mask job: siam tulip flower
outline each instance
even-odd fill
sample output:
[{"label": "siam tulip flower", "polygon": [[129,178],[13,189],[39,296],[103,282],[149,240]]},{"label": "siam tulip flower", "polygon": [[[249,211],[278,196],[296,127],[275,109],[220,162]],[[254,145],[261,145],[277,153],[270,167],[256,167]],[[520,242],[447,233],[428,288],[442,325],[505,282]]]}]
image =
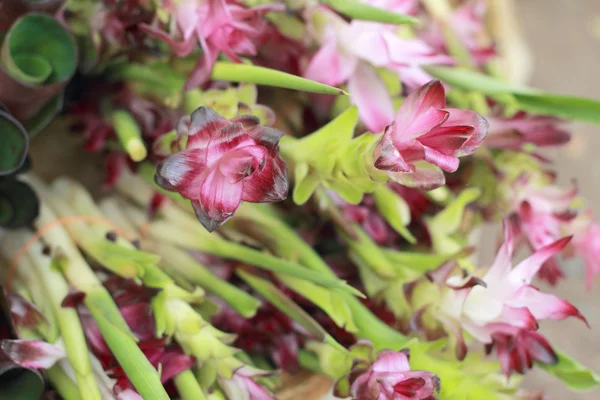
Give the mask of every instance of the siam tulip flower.
[{"label": "siam tulip flower", "polygon": [[488,353],[495,349],[505,374],[509,376],[513,371],[520,374],[524,374],[533,367],[533,362],[536,361],[545,364],[554,364],[558,362],[557,356],[547,340],[540,333],[533,331],[519,328],[506,324],[499,324],[494,327],[494,332],[492,335],[493,343],[486,348]]},{"label": "siam tulip flower", "polygon": [[190,78],[186,84],[187,89],[193,88],[203,83],[209,78],[214,63],[221,52],[235,62],[241,62],[240,56],[254,56],[257,52],[255,42],[267,25],[267,21],[261,17],[267,12],[282,11],[283,7],[279,4],[268,4],[252,8],[247,8],[229,0],[186,0],[178,1],[162,0],[163,9],[171,18],[171,32],[166,32],[155,25],[142,24],[140,28],[149,34],[167,43],[178,57],[188,56],[199,42],[204,53],[198,62]]},{"label": "siam tulip flower", "polygon": [[573,316],[587,323],[585,319],[572,304],[553,295],[543,293],[531,285],[532,278],[537,274],[543,263],[563,249],[570,241],[570,237],[560,239],[543,247],[513,268],[511,264],[514,236],[508,221],[505,225],[505,240],[493,264],[482,278],[472,277],[460,278],[454,275],[446,280],[446,284],[454,288],[447,291],[441,302],[442,308],[447,316],[459,322],[462,327],[480,342],[491,344],[495,333],[508,333],[507,326],[520,329],[531,330],[537,329],[539,320],[548,319],[560,320]]},{"label": "siam tulip flower", "polygon": [[489,133],[486,138],[486,145],[490,147],[513,150],[523,150],[526,144],[531,144],[542,147],[563,145],[570,140],[570,133],[559,126],[565,122],[555,117],[530,115],[524,112],[519,112],[510,118],[500,117],[489,117],[488,121],[490,125],[489,129]]},{"label": "siam tulip flower", "polygon": [[434,173],[439,181],[444,182],[441,169],[448,172],[455,172],[459,165],[459,157],[473,153],[481,143],[487,132],[488,124],[480,115],[472,111],[446,108],[445,92],[442,84],[438,81],[433,81],[411,93],[402,104],[397,112],[395,121],[387,127],[380,142],[376,148],[374,156],[376,169],[388,171],[393,179],[395,173],[416,173],[418,165],[414,163],[424,161],[435,166]]},{"label": "siam tulip flower", "polygon": [[440,391],[440,381],[433,373],[425,371],[411,371],[409,363],[408,351],[395,352],[390,350],[384,350],[379,355],[374,363],[365,371],[353,379],[350,390],[353,398],[364,400],[435,400],[435,393]]},{"label": "siam tulip flower", "polygon": [[371,132],[381,132],[393,119],[393,104],[391,95],[383,80],[374,68],[385,68],[398,72],[402,80],[411,86],[425,83],[432,79],[418,68],[422,65],[451,63],[451,59],[445,56],[440,57],[425,43],[416,39],[410,40],[399,37],[394,31],[394,27],[383,24],[360,21],[354,21],[349,24],[334,13],[318,7],[309,16],[313,33],[320,44],[320,48],[312,58],[304,73],[305,77],[330,85],[337,86],[347,82],[351,100],[359,109],[360,119]]},{"label": "siam tulip flower", "polygon": [[278,154],[278,141],[283,134],[275,129],[259,126],[257,118],[248,116],[235,118],[229,121],[207,107],[199,107],[191,116],[190,120],[182,120],[178,130],[179,135],[187,137],[186,150],[170,155],[158,167],[156,178],[157,183],[165,189],[178,192],[184,197],[190,199],[198,218],[207,230],[213,231],[232,216],[242,201],[262,203],[280,201],[286,198],[288,189],[285,164]]}]

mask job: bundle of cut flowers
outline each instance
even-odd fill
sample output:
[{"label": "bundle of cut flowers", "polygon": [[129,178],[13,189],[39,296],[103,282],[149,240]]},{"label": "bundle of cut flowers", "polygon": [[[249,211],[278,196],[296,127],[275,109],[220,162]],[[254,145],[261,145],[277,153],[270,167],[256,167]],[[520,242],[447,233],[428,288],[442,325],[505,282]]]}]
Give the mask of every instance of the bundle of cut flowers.
[{"label": "bundle of cut flowers", "polygon": [[[553,164],[540,150],[569,143],[568,120],[600,123],[600,102],[545,93],[514,81],[505,66],[519,64],[506,41],[487,23],[502,2],[477,0],[12,0],[2,4],[0,74],[0,224],[4,229],[0,244],[3,317],[0,332],[0,398],[247,400],[273,399],[282,393],[282,375],[308,371],[330,378],[333,397],[361,400],[458,400],[547,399],[546,394],[522,389],[521,377],[533,369],[542,369],[576,391],[600,386],[600,377],[548,341],[538,322],[576,318],[586,330],[587,320],[574,304],[534,285],[541,280],[557,286],[566,278],[561,261],[574,257],[584,260],[588,290],[593,290],[600,271],[600,228],[574,185],[559,186]],[[28,142],[59,128],[81,138],[81,151],[101,154],[106,170],[102,197],[93,198],[83,184],[62,176],[49,184],[28,171]],[[480,263],[483,241],[498,249],[492,264]]]}]

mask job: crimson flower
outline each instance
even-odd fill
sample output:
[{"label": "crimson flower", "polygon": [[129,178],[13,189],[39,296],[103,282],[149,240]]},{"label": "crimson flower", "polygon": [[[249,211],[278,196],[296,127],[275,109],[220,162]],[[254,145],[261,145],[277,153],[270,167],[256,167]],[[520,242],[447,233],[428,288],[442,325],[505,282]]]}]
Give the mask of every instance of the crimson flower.
[{"label": "crimson flower", "polygon": [[510,118],[494,117],[488,119],[490,124],[489,133],[486,139],[486,145],[490,147],[514,150],[521,150],[525,144],[529,143],[541,147],[562,145],[570,141],[570,133],[559,126],[565,122],[557,118],[545,116],[530,115],[524,112],[520,112]]},{"label": "crimson flower", "polygon": [[186,89],[195,87],[208,79],[214,63],[221,52],[235,62],[241,62],[239,55],[250,56],[256,55],[257,51],[254,41],[258,38],[267,25],[267,21],[261,17],[264,13],[275,11],[282,11],[282,6],[278,4],[267,4],[252,8],[247,8],[228,0],[184,0],[175,2],[163,0],[164,9],[171,15],[173,23],[171,32],[166,32],[157,26],[145,24],[139,25],[141,29],[154,37],[167,43],[178,57],[184,57],[189,55],[195,47],[196,43],[200,44],[204,53],[198,62],[190,78],[186,84]]},{"label": "crimson flower", "polygon": [[283,134],[275,129],[260,126],[257,118],[249,116],[237,117],[230,121],[209,108],[201,107],[192,113],[191,117],[179,124],[178,132],[180,136],[187,136],[186,150],[168,156],[158,167],[155,179],[160,186],[167,190],[179,192],[182,196],[191,200],[197,217],[208,231],[213,231],[232,216],[242,201],[260,203],[281,201],[287,197],[288,187],[285,163],[278,154],[278,142]]},{"label": "crimson flower", "polygon": [[440,81],[433,81],[412,92],[404,101],[398,111],[394,122],[386,128],[382,138],[375,151],[374,155],[376,168],[394,173],[415,173],[417,168],[416,162],[423,161],[432,164],[436,167],[448,172],[455,172],[459,165],[458,157],[473,153],[481,143],[487,133],[488,125],[487,121],[478,114],[472,111],[446,108],[445,91]]},{"label": "crimson flower", "polygon": [[236,334],[237,338],[233,345],[247,352],[259,352],[270,356],[276,366],[290,372],[298,370],[298,352],[304,343],[306,338],[303,331],[287,316],[270,304],[266,302],[252,319],[245,319],[227,305],[223,304],[221,311],[212,318],[213,325],[221,330]]},{"label": "crimson flower", "polygon": [[425,371],[411,371],[407,351],[394,352],[388,349],[379,354],[376,361],[365,372],[354,379],[351,386],[351,393],[353,398],[364,400],[433,400],[435,392],[440,390],[440,381],[433,373]]},{"label": "crimson flower", "polygon": [[523,329],[505,324],[498,324],[495,329],[492,335],[493,343],[485,347],[488,353],[495,349],[503,369],[508,377],[512,371],[523,374],[533,367],[533,361],[537,361],[545,364],[554,364],[558,362],[557,356],[547,340],[539,332]]}]

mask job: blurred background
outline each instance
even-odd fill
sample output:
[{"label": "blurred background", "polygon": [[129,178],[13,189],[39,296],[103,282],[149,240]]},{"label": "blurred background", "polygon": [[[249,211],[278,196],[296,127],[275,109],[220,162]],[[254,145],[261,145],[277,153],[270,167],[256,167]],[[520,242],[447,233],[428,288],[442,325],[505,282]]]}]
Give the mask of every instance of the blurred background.
[{"label": "blurred background", "polygon": [[[553,92],[600,99],[600,0],[515,0],[516,8],[523,36],[531,53],[534,65],[530,82],[532,86]],[[585,291],[583,265],[579,262],[571,262],[566,268],[571,278],[561,283],[555,291],[558,296],[569,299],[588,319],[591,329],[582,327],[581,322],[573,319],[564,321],[560,325],[556,323],[543,323],[541,329],[551,342],[596,371],[600,370],[600,281],[591,292]],[[586,124],[572,124],[573,137],[571,143],[560,151],[550,153],[556,164],[562,183],[568,183],[575,177],[581,192],[594,212],[597,219],[600,215],[600,127]],[[551,400],[600,400],[600,390],[581,394],[570,393],[560,382],[540,371],[534,371],[526,379],[529,388],[543,389]]]},{"label": "blurred background", "polygon": [[[523,40],[529,54],[517,51],[523,62],[517,65],[515,74],[528,80],[532,86],[555,93],[589,97],[600,100],[600,0],[514,0],[514,5]],[[543,323],[541,329],[553,344],[594,370],[600,371],[600,281],[590,293],[585,290],[583,264],[574,260],[566,268],[572,279],[562,282],[555,290],[557,295],[571,301],[587,318],[592,329],[588,329],[578,320],[572,319],[556,323]],[[48,133],[36,137],[32,144],[32,155],[36,163],[33,168],[42,178],[51,179],[64,173],[86,183],[95,190],[97,195],[101,194],[102,166],[99,156],[80,151],[81,145],[76,138],[66,134],[64,127],[54,125]],[[560,171],[560,182],[567,184],[575,178],[583,195],[595,213],[596,218],[600,218],[600,127],[583,124],[574,124],[572,128],[573,138],[569,146],[548,154],[556,163],[556,170]],[[570,393],[560,382],[541,371],[533,371],[526,379],[527,387],[534,389],[543,389],[551,400],[600,400],[600,390],[581,394]],[[303,381],[302,387],[317,390],[328,383],[315,377],[294,377],[294,381]],[[303,399],[312,400],[310,394],[303,391],[283,396],[283,400]],[[502,6],[510,5],[512,0],[488,0]],[[514,51],[523,44],[511,41]]]}]

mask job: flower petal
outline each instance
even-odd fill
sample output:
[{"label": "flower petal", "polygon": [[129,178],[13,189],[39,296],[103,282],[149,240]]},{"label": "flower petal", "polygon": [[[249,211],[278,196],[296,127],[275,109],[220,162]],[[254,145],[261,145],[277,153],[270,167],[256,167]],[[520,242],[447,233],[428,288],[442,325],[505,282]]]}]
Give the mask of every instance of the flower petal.
[{"label": "flower petal", "polygon": [[24,368],[37,369],[47,369],[53,366],[59,360],[66,356],[63,350],[49,343],[37,340],[2,340],[0,343],[0,359],[5,357],[10,361]]},{"label": "flower petal", "polygon": [[511,300],[511,303],[518,304],[528,308],[537,319],[544,319],[548,318],[556,320],[561,320],[571,316],[578,318],[587,324],[586,320],[577,309],[570,303],[551,294],[543,293],[530,285],[526,285],[519,289],[519,290]]},{"label": "flower petal", "polygon": [[434,80],[410,93],[400,107],[396,116],[396,122],[399,132],[403,139],[413,138],[427,132],[434,127],[443,123],[448,117],[448,112],[443,109],[446,103],[444,88],[440,81]]},{"label": "flower petal", "polygon": [[403,352],[399,352],[388,350],[386,350],[381,352],[374,363],[372,367],[374,372],[398,372],[409,371],[410,367],[407,355]]},{"label": "flower petal", "polygon": [[347,55],[340,51],[335,36],[331,35],[322,45],[317,53],[313,57],[304,74],[306,78],[332,86],[337,86],[346,81],[352,75],[357,63],[357,59],[351,55]]},{"label": "flower petal", "polygon": [[[200,201],[198,202],[193,201],[193,205],[199,219],[208,231],[213,231],[231,217],[241,202],[244,184],[240,181],[235,183],[230,183],[227,178],[217,170],[212,170],[208,175],[201,186]],[[199,210],[203,213],[198,216]]]},{"label": "flower petal", "polygon": [[489,128],[489,123],[477,113],[472,111],[449,108],[445,110],[449,112],[449,116],[444,125],[447,126],[452,126],[457,128],[462,127],[469,127],[473,128],[468,139],[460,148],[456,154],[458,156],[465,156],[471,154],[479,147],[486,136]]},{"label": "flower petal", "polygon": [[414,172],[408,173],[398,172],[389,174],[392,180],[402,185],[412,188],[416,188],[424,190],[431,190],[444,185],[445,183],[445,177],[443,171],[437,166],[424,162],[417,162],[413,164],[415,168]]},{"label": "flower petal", "polygon": [[158,165],[157,172],[155,178],[157,184],[167,190],[176,191],[188,199],[195,199],[199,197],[202,184],[206,174],[206,163],[207,153],[205,149],[196,149],[184,151],[170,155]]},{"label": "flower petal", "polygon": [[274,157],[270,155],[266,155],[263,166],[257,171],[244,180],[244,187],[242,200],[250,202],[260,203],[265,202],[276,202],[284,200],[287,196],[289,191],[287,176],[287,171],[285,163],[279,156]]},{"label": "flower petal", "polygon": [[570,236],[558,240],[550,244],[539,249],[532,255],[520,263],[511,271],[510,276],[513,281],[522,283],[529,284],[540,268],[547,260],[562,250],[570,241],[572,237]]},{"label": "flower petal", "polygon": [[[189,124],[186,130],[188,137],[187,149],[206,148],[211,138],[216,135],[219,131],[230,123],[229,121],[210,108],[206,107],[200,107],[191,114]],[[183,131],[182,127],[178,127],[178,133]]]},{"label": "flower petal", "polygon": [[400,152],[394,145],[391,138],[395,129],[395,123],[387,128],[384,133],[374,152],[374,165],[377,169],[395,172],[411,172],[413,169],[404,159]]},{"label": "flower petal", "polygon": [[369,130],[376,133],[383,131],[385,127],[393,121],[394,117],[394,109],[391,97],[385,84],[373,68],[369,66],[365,63],[361,61],[357,66],[348,83],[348,90],[351,95],[351,99],[352,103],[358,106],[359,114],[362,122]]}]

